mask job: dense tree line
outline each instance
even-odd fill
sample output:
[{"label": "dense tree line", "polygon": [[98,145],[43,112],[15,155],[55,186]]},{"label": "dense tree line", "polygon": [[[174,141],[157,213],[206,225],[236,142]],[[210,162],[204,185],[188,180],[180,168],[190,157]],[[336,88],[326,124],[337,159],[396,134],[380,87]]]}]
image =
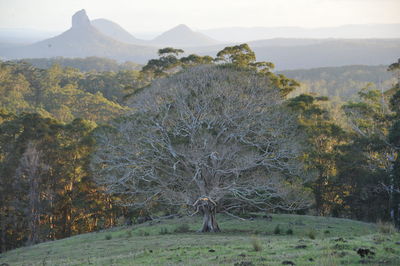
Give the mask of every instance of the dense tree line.
[{"label": "dense tree line", "polygon": [[358,92],[362,89],[368,86],[370,89],[381,90],[385,91],[391,88],[396,79],[387,70],[388,66],[381,65],[377,66],[355,65],[353,66],[330,67],[307,69],[291,70],[281,71],[277,72],[299,81],[302,85],[293,94],[298,95],[304,93],[315,93],[319,95],[327,96],[331,99],[345,101],[351,98],[356,100],[358,97]]},{"label": "dense tree line", "polygon": [[[269,211],[294,211],[300,208],[284,208],[283,199],[277,191],[284,193],[283,185],[292,185],[312,198],[302,201],[301,209],[317,214],[353,218],[367,221],[388,220],[400,227],[400,161],[399,157],[400,135],[400,89],[399,80],[386,92],[369,87],[363,88],[353,100],[341,103],[340,110],[332,109],[330,99],[316,94],[295,93],[300,84],[294,80],[273,72],[274,65],[269,62],[257,62],[254,52],[245,44],[224,48],[215,58],[195,55],[182,56],[183,50],[171,48],[160,49],[159,58],[151,60],[140,70],[122,70],[107,72],[82,72],[76,69],[54,65],[47,69],[40,69],[23,62],[0,62],[0,242],[2,251],[28,244],[57,239],[113,226],[118,218],[124,216],[131,220],[137,218],[129,215],[134,211],[143,215],[177,212],[183,205],[168,207],[167,201],[159,202],[161,197],[150,198],[145,204],[135,204],[135,208],[127,208],[126,203],[139,202],[137,186],[126,178],[136,178],[127,168],[122,169],[123,158],[112,158],[118,167],[111,169],[113,179],[124,178],[117,184],[99,179],[108,163],[93,160],[129,151],[129,145],[145,149],[146,145],[141,140],[149,141],[147,133],[158,136],[163,129],[174,135],[173,144],[184,147],[187,135],[183,130],[183,122],[191,121],[191,107],[197,112],[206,103],[213,107],[204,111],[205,117],[198,117],[200,136],[207,137],[196,148],[210,142],[217,130],[239,148],[244,145],[225,132],[227,125],[240,125],[250,133],[245,136],[249,148],[229,153],[216,142],[214,148],[220,152],[201,159],[208,168],[232,174],[227,180],[233,180],[245,173],[252,173],[258,178],[243,179],[254,188],[254,181],[263,182],[261,171],[269,172],[261,167],[266,161],[256,153],[262,151],[273,159],[281,151],[290,150],[291,142],[283,143],[285,134],[294,134],[291,140],[301,144],[302,149],[296,150],[296,158],[281,157],[268,166],[285,169],[286,174],[279,176],[281,181],[263,191],[250,189],[243,185],[245,192],[237,190],[235,196],[249,197],[254,202],[280,206]],[[218,97],[225,97],[219,106],[228,106],[229,87],[221,90],[220,85],[229,86],[229,81],[235,82],[234,86],[249,87],[238,94],[231,94],[235,101],[247,107],[242,97],[252,99],[262,107],[251,110],[262,115],[269,109],[261,99],[273,99],[280,103],[262,118],[264,128],[257,126],[257,121],[246,115],[239,117],[242,113],[231,110],[232,119],[228,117],[218,120]],[[212,197],[204,197],[194,203],[198,210],[213,212],[235,205],[234,198],[224,197],[220,209],[210,206]],[[227,156],[237,154],[235,161],[239,166],[258,164],[242,172],[217,167],[218,159],[222,158],[222,152]],[[132,156],[142,165],[147,162],[148,172],[141,176],[144,183],[153,173],[151,169],[156,163],[150,160],[154,150],[146,150],[146,157],[140,158],[140,150]],[[153,121],[159,122],[158,127],[151,127],[144,119],[147,114],[138,112],[138,105],[149,104],[153,98]],[[171,145],[162,138],[153,138],[154,143],[146,143],[159,151]],[[287,121],[286,127],[291,126],[290,130],[279,132],[279,125],[267,119],[274,116]],[[160,109],[180,115],[161,127],[165,117],[158,113]],[[178,85],[189,83],[197,87],[189,94],[183,90],[171,95]],[[186,172],[179,164],[163,169],[173,175],[178,171]],[[270,148],[260,143],[269,129],[272,141]],[[186,106],[185,112],[180,113],[169,103],[159,104],[175,98],[175,106]],[[394,63],[388,68],[397,78],[400,73],[399,63]],[[241,210],[257,210],[256,204],[241,204]],[[261,97],[267,91],[259,91],[259,98],[249,92],[256,92],[262,87],[274,93]],[[205,231],[219,231],[218,225],[212,221]],[[174,193],[181,183],[172,186],[172,182],[163,184]],[[222,91],[201,91],[202,86],[217,87]],[[207,71],[223,77],[220,81],[203,73]],[[159,152],[161,160],[175,160],[174,154],[168,157]],[[217,128],[207,133],[214,121],[221,121]],[[192,69],[201,69],[199,75],[190,73]],[[296,202],[295,194],[288,193],[289,199]],[[247,164],[237,159],[241,153]],[[133,138],[124,145],[116,140],[127,140]],[[201,81],[202,76],[208,76],[204,85]],[[250,82],[238,77],[252,77]],[[249,127],[242,123],[248,119]],[[229,191],[229,181],[224,188]],[[106,151],[103,157],[98,151]],[[211,175],[203,179],[209,182]],[[241,183],[237,180],[235,190]],[[187,154],[192,160],[195,155]]]},{"label": "dense tree line", "polygon": [[[398,135],[398,106],[399,85],[398,81],[391,89],[384,93],[380,90],[365,88],[358,92],[358,100],[342,103],[343,116],[339,124],[332,116],[330,110],[325,103],[328,99],[324,97],[303,94],[289,100],[290,106],[299,112],[299,120],[310,138],[310,148],[305,154],[310,168],[315,170],[316,178],[310,185],[314,192],[316,212],[321,215],[332,215],[370,221],[385,220],[394,222],[398,225],[399,206],[398,189],[400,176],[397,170],[399,145],[397,141]],[[399,70],[397,64],[392,64],[388,70],[395,72]]]},{"label": "dense tree line", "polygon": [[28,112],[35,112],[47,117],[51,117],[64,122],[69,122],[76,118],[83,118],[98,122],[105,122],[122,114],[128,110],[126,107],[121,105],[123,95],[125,86],[134,84],[137,71],[103,72],[83,73],[76,69],[70,68],[62,68],[58,65],[54,65],[48,69],[40,69],[26,63],[4,62],[0,62],[0,107],[15,113]]},{"label": "dense tree line", "polygon": [[93,122],[77,119],[68,124],[63,124],[52,119],[43,117],[38,114],[26,114],[15,115],[1,110],[0,139],[0,243],[2,251],[26,244],[32,244],[51,239],[56,239],[113,226],[120,209],[113,205],[112,198],[107,194],[103,193],[103,189],[95,184],[88,167],[90,155],[94,147],[94,140],[90,133],[96,126]]},{"label": "dense tree line", "polygon": [[99,72],[107,72],[111,71],[116,72],[123,70],[140,70],[141,66],[138,64],[129,61],[121,63],[113,59],[107,58],[98,57],[94,57],[78,58],[67,58],[63,57],[45,58],[29,58],[17,61],[21,62],[25,62],[30,64],[38,68],[45,69],[51,68],[55,64],[59,65],[63,67],[69,67],[73,68],[78,69],[83,72],[90,72],[94,71]]}]

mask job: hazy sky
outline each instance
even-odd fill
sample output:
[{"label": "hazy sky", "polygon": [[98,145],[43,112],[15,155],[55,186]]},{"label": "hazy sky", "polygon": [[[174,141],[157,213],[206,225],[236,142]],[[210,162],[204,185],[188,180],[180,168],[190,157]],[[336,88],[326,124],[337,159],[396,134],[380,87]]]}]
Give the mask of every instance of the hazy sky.
[{"label": "hazy sky", "polygon": [[70,27],[72,13],[85,8],[90,19],[101,18],[106,18],[116,22],[131,32],[160,32],[182,23],[186,24],[194,29],[205,29],[222,27],[237,26],[249,27],[254,26],[286,26],[317,27],[336,26],[348,24],[395,23],[400,23],[400,0],[107,0],[0,0],[0,28],[30,28],[53,31],[63,31]]}]

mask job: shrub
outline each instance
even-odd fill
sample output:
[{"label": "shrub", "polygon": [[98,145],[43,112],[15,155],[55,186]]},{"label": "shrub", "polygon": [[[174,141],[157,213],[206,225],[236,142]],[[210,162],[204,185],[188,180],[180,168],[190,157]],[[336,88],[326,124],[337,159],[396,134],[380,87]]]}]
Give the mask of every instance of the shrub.
[{"label": "shrub", "polygon": [[287,235],[293,235],[293,231],[290,227],[286,232]]},{"label": "shrub", "polygon": [[330,231],[329,230],[325,230],[324,233],[325,234],[330,234]]},{"label": "shrub", "polygon": [[251,245],[252,243],[253,250],[257,252],[262,251],[263,247],[262,248],[262,244],[260,240],[259,238],[258,240],[258,238],[254,236],[253,238],[252,236]]},{"label": "shrub", "polygon": [[112,235],[111,234],[107,234],[106,236],[105,234],[105,239],[107,240],[111,240],[112,239]]},{"label": "shrub", "polygon": [[316,237],[316,231],[312,229],[309,231],[308,230],[307,236],[311,239],[315,239]]},{"label": "shrub", "polygon": [[149,236],[150,234],[149,233],[145,231],[139,230],[138,233],[139,236]]},{"label": "shrub", "polygon": [[163,226],[160,230],[160,235],[164,235],[169,234],[168,228],[164,227]]},{"label": "shrub", "polygon": [[396,232],[397,231],[393,223],[387,222],[378,221],[377,225],[378,229],[379,232],[385,234],[392,234]]},{"label": "shrub", "polygon": [[133,235],[131,230],[130,230],[126,232],[126,237],[129,238],[133,236],[131,235]]},{"label": "shrub", "polygon": [[274,234],[280,234],[281,232],[281,230],[279,224],[274,228]]},{"label": "shrub", "polygon": [[185,223],[184,223],[182,224],[181,224],[175,228],[174,232],[177,233],[186,233],[190,231],[189,225]]}]

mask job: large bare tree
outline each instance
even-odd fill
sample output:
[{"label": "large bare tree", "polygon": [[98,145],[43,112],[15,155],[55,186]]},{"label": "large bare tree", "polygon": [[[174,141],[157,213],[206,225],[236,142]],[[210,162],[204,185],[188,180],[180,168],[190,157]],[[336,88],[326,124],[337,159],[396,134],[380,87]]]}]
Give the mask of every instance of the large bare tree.
[{"label": "large bare tree", "polygon": [[233,209],[249,206],[269,210],[278,208],[289,210],[306,208],[309,204],[308,195],[301,187],[305,178],[299,158],[301,154],[301,139],[295,117],[285,108],[284,101],[278,89],[271,89],[269,77],[247,70],[240,70],[225,66],[201,66],[188,69],[175,75],[154,81],[152,85],[134,98],[132,105],[135,109],[134,113],[115,122],[112,127],[105,128],[97,133],[98,148],[93,158],[92,166],[97,175],[97,181],[108,188],[111,193],[123,194],[132,199],[131,203],[140,206],[156,201],[182,206],[192,206],[194,211],[203,213],[204,220],[201,232],[216,232],[220,230],[215,217],[216,212],[228,212]]}]

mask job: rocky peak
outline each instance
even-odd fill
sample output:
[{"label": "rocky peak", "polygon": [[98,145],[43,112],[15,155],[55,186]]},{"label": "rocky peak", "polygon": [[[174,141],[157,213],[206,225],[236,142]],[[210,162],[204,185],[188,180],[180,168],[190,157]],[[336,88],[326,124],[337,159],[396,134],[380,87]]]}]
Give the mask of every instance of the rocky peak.
[{"label": "rocky peak", "polygon": [[78,28],[90,26],[90,21],[87,15],[85,10],[83,9],[75,13],[72,17],[72,28]]},{"label": "rocky peak", "polygon": [[174,30],[184,32],[192,32],[192,31],[188,26],[184,24],[181,24],[172,29]]}]

